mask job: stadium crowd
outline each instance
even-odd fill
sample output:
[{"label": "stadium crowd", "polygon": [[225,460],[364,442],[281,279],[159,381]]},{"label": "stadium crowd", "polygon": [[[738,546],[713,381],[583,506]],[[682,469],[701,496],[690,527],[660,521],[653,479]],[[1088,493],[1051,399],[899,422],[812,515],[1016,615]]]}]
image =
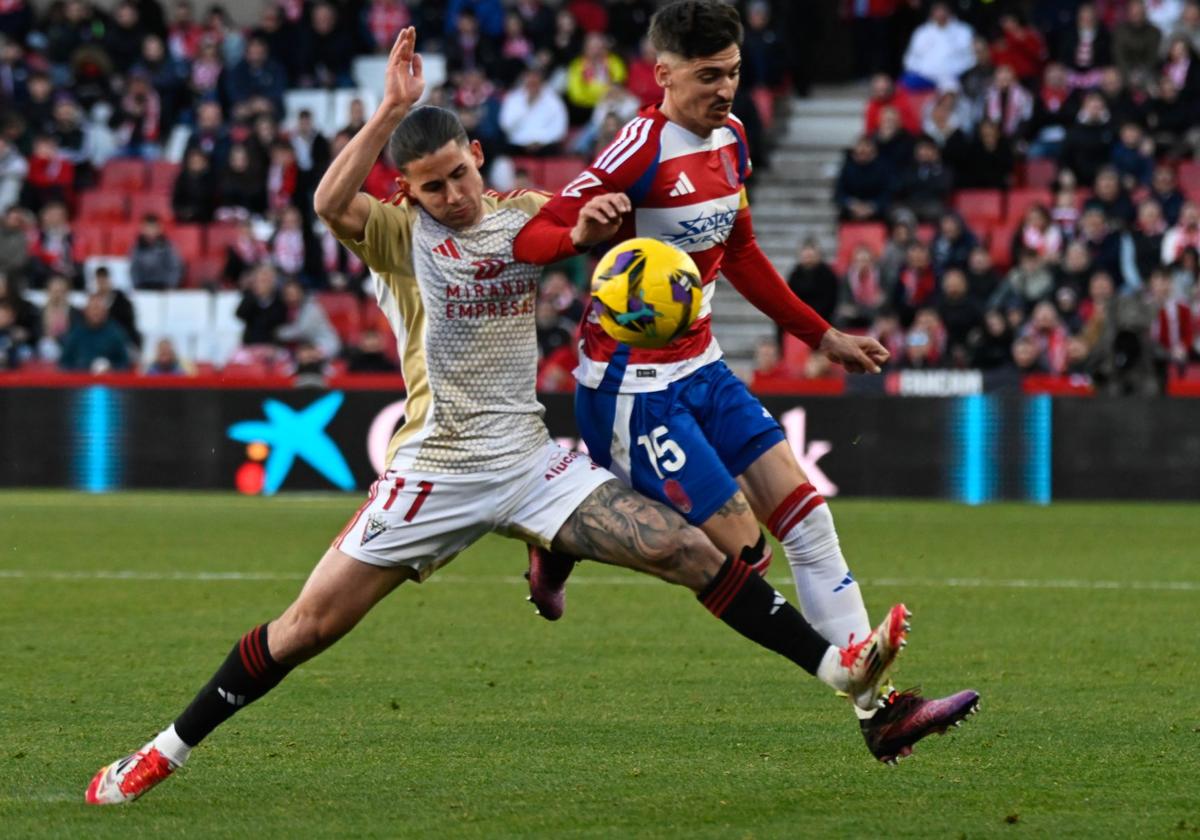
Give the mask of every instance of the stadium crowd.
[{"label": "stadium crowd", "polygon": [[888,346],[901,368],[1007,368],[1026,373],[1084,374],[1109,391],[1146,393],[1158,390],[1169,375],[1181,375],[1200,358],[1200,162],[1200,1],[1134,0],[1127,2],[933,3],[925,14],[917,2],[870,1],[851,11],[861,73],[871,75],[863,131],[841,164],[834,196],[841,222],[838,255],[830,267],[812,245],[804,247],[791,286],[837,325],[869,330]]},{"label": "stadium crowd", "polygon": [[[312,212],[312,194],[326,166],[369,117],[374,97],[354,79],[357,57],[386,54],[400,28],[414,23],[422,34],[421,50],[444,63],[444,82],[430,89],[428,101],[454,109],[486,150],[489,182],[500,188],[560,187],[644,105],[660,98],[645,34],[653,0],[452,0],[446,3],[375,0],[267,2],[256,24],[239,29],[219,4],[199,12],[189,1],[123,0],[107,11],[88,0],[61,0],[37,15],[27,0],[7,0],[0,9],[0,368],[176,372],[196,369],[167,336],[152,335],[144,345],[136,320],[139,295],[146,290],[237,290],[243,345],[220,363],[240,372],[396,371],[392,332],[364,296],[365,267],[324,229]],[[545,388],[568,388],[587,265],[567,264],[547,272],[536,312]],[[742,103],[758,154],[766,161],[756,107],[750,95],[781,83],[768,4],[755,1],[748,6],[747,75]],[[289,105],[296,91],[348,93],[347,107],[333,128],[310,108]],[[366,184],[380,198],[394,193],[396,172],[382,156]]]}]

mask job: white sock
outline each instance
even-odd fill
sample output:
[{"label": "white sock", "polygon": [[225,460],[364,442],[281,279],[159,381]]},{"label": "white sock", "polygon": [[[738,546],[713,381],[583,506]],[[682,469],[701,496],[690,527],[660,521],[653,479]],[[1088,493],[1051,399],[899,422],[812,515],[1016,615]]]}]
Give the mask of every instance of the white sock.
[{"label": "white sock", "polygon": [[156,749],[176,766],[182,765],[188,758],[192,749],[178,736],[173,723],[168,728],[159,733],[154,739],[153,744]]},{"label": "white sock", "polygon": [[840,650],[835,646],[831,645],[826,651],[816,671],[816,677],[823,682],[838,691],[845,691],[848,687],[847,670],[841,663],[841,657]]},{"label": "white sock", "polygon": [[793,492],[770,518],[769,528],[781,542],[792,571],[803,614],[808,622],[831,643],[839,647],[849,644],[851,633],[858,642],[870,634],[871,628],[859,585],[854,580],[842,555],[831,512],[824,500],[811,485],[806,483]]}]

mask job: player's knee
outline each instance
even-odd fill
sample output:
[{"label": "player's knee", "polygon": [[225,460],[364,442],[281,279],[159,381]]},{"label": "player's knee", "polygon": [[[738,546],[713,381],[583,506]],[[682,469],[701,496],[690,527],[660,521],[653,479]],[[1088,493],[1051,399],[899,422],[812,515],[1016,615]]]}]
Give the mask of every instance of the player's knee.
[{"label": "player's knee", "polygon": [[[295,662],[310,658],[333,644],[345,634],[349,628],[334,611],[314,609],[294,604],[271,628],[270,642],[273,655],[282,661]],[[278,648],[276,642],[274,636],[278,636]]]}]

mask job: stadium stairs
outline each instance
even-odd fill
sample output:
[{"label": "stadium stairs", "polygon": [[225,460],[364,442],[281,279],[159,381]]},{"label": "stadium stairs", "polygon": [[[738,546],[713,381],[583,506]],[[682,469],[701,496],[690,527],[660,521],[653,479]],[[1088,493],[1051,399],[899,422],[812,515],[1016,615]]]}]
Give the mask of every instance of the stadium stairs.
[{"label": "stadium stairs", "polygon": [[[777,136],[769,171],[759,171],[750,191],[756,235],[764,251],[785,278],[795,264],[799,243],[811,235],[818,240],[827,259],[832,260],[837,248],[837,220],[832,201],[832,191],[843,153],[861,129],[867,91],[864,85],[818,86],[811,98],[787,103],[787,114],[776,119]],[[726,282],[718,283],[714,305],[714,330],[730,365],[742,372],[752,367],[755,345],[762,339],[774,336],[775,327]]]}]

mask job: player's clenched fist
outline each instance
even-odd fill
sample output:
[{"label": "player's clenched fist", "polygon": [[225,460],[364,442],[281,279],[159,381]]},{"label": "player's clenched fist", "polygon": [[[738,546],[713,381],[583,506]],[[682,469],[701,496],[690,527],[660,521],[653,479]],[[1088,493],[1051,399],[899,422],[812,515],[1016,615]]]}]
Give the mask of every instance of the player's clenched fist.
[{"label": "player's clenched fist", "polygon": [[588,248],[611,239],[616,235],[621,225],[624,215],[632,211],[632,203],[625,193],[606,193],[590,199],[579,212],[578,220],[571,233],[571,240],[578,250]]}]

